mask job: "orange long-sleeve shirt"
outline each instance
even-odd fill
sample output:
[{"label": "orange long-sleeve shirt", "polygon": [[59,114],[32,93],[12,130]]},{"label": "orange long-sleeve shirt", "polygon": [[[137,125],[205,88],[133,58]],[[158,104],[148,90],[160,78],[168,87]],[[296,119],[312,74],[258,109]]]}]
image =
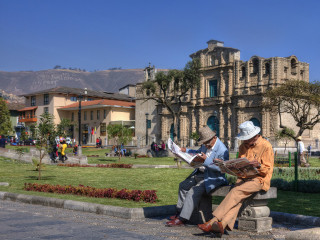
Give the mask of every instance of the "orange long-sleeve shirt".
[{"label": "orange long-sleeve shirt", "polygon": [[239,157],[245,157],[250,161],[256,160],[262,165],[259,169],[260,173],[258,177],[257,177],[262,184],[262,189],[266,191],[268,191],[270,187],[270,184],[272,176],[274,163],[274,155],[273,151],[272,146],[269,142],[260,136],[256,142],[254,146],[248,148],[243,144],[240,145],[239,150]]}]

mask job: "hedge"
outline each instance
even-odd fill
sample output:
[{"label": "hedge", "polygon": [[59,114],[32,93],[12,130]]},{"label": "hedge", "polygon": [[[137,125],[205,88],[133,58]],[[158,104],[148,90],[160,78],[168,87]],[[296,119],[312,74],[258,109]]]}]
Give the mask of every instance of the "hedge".
[{"label": "hedge", "polygon": [[101,198],[116,198],[129,200],[136,201],[143,201],[147,203],[155,203],[158,198],[156,194],[156,190],[132,190],[124,189],[118,190],[115,188],[107,188],[101,189],[82,185],[76,186],[66,185],[68,186],[56,185],[45,184],[29,183],[25,183],[24,190],[29,191],[46,192],[50,193],[67,194],[77,195],[90,197]]}]

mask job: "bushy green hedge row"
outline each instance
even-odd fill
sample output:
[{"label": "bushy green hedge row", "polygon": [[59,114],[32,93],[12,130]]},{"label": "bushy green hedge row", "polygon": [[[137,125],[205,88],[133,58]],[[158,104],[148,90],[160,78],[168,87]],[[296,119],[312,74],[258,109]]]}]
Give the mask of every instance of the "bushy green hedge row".
[{"label": "bushy green hedge row", "polygon": [[[298,191],[308,193],[320,193],[320,168],[303,168],[299,167],[298,170]],[[275,167],[273,173],[271,184],[272,187],[276,187],[279,189],[277,190],[294,191],[295,189],[295,181],[294,183],[295,175],[295,170],[292,166],[291,168],[287,167],[279,168]],[[226,174],[229,184],[234,184],[237,178],[234,176]]]},{"label": "bushy green hedge row", "polygon": [[[288,168],[290,167],[285,167],[281,168],[274,168],[272,179],[281,179],[285,180],[289,182],[294,180],[295,174],[295,169],[294,167]],[[320,180],[320,168],[309,168],[299,167],[298,170],[298,179],[301,180]]]},{"label": "bushy green hedge row", "polygon": [[[320,180],[298,180],[298,192],[311,193],[320,193]],[[292,181],[289,182],[282,179],[272,179],[271,182],[271,186],[273,187],[277,187],[278,190],[291,191],[295,191],[295,183],[296,182]]]}]

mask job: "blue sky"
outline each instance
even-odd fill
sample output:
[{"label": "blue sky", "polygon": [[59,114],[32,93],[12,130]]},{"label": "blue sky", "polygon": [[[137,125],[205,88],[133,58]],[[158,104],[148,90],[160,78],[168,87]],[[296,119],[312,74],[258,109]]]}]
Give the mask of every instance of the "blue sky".
[{"label": "blue sky", "polygon": [[241,59],[245,61],[255,54],[266,58],[275,56],[282,57],[296,55],[299,60],[310,64],[310,80],[320,80],[320,33],[319,29],[320,17],[320,1],[314,0],[299,1],[295,0],[244,0],[240,1],[236,0],[221,1],[211,0],[69,0],[0,0],[0,71],[6,71],[39,70],[50,69],[57,65],[81,68],[89,71],[96,70],[104,70],[114,67],[120,67],[124,69],[143,68],[150,62],[158,68],[183,68],[186,62],[190,60],[189,55],[198,50],[206,48],[208,40],[213,39],[225,42],[225,46],[239,49],[241,53]]}]

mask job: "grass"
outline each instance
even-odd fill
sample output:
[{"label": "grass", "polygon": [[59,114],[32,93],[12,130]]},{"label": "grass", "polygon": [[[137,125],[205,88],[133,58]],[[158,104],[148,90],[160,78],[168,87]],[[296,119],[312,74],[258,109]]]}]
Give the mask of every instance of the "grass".
[{"label": "grass", "polygon": [[[0,157],[0,182],[10,182],[10,187],[0,186],[0,191],[2,191],[67,199],[110,205],[126,207],[144,207],[166,205],[176,204],[177,198],[177,192],[179,183],[187,177],[193,171],[190,169],[120,169],[98,168],[72,168],[47,165],[42,173],[43,180],[39,181],[37,179],[38,173],[33,165],[24,163],[16,162],[10,159]],[[125,188],[129,189],[156,190],[159,200],[156,204],[140,203],[116,199],[100,199],[67,195],[23,191],[24,182],[31,183],[70,185],[77,185],[81,184],[101,188],[113,187],[120,189]],[[320,194],[304,193],[284,191],[278,191],[278,198],[270,200],[268,205],[272,211],[276,211],[320,217]],[[140,164],[146,164],[144,163],[154,164],[153,161],[164,162],[174,161],[169,158],[147,159],[122,158],[121,163],[129,163]],[[90,149],[86,149],[84,154],[93,155],[104,154],[104,150]],[[223,198],[214,197],[214,203],[218,204]],[[107,160],[118,162],[117,158]],[[315,157],[315,163],[320,162]],[[101,161],[106,159],[101,156]],[[103,164],[109,162],[99,162]]]},{"label": "grass", "polygon": [[[0,186],[0,191],[4,191],[27,194],[36,195],[66,199],[72,199],[78,201],[84,201],[109,205],[128,207],[139,207],[156,206],[172,204],[176,204],[177,198],[177,191],[179,182],[185,179],[192,171],[192,169],[139,169],[95,168],[74,168],[46,165],[45,170],[42,171],[43,180],[39,181],[37,179],[38,173],[33,165],[24,163],[14,162],[12,160],[0,157],[0,182],[10,182],[10,187]],[[30,192],[23,190],[24,183],[58,184],[63,185],[82,185],[100,188],[109,188],[111,187],[119,189],[128,188],[126,189],[157,190],[159,200],[156,204],[140,203],[116,199],[99,199],[67,195],[63,195],[46,193]]]}]

